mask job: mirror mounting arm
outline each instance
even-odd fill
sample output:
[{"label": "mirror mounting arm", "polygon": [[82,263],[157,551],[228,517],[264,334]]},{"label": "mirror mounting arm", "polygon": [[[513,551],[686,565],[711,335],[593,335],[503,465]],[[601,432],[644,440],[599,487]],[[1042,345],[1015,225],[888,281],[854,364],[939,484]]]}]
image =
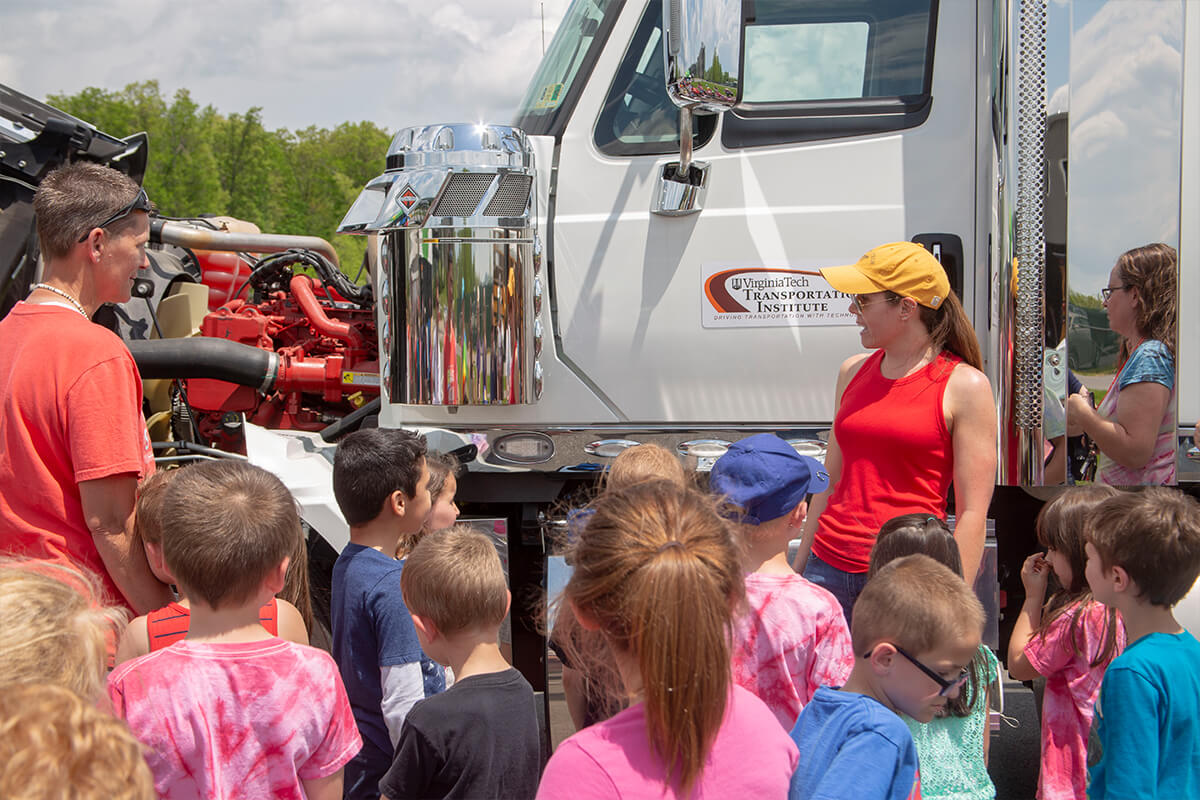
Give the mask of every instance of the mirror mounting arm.
[{"label": "mirror mounting arm", "polygon": [[692,162],[693,142],[693,109],[686,106],[680,109],[680,158],[676,173],[679,179],[684,182],[688,181]]}]

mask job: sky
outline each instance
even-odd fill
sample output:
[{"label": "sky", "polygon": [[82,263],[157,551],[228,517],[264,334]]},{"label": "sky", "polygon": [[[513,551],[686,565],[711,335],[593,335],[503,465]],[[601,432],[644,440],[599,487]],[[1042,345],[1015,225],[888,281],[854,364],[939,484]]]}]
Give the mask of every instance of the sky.
[{"label": "sky", "polygon": [[157,79],[166,97],[184,87],[201,106],[210,104],[226,115],[259,106],[267,128],[333,127],[343,122],[370,120],[391,131],[410,125],[442,122],[485,121],[508,123],[542,54],[543,12],[547,47],[569,0],[448,0],[426,4],[403,0],[212,0],[201,4],[157,0],[0,0],[0,29],[8,34],[0,51],[0,83],[42,100],[50,93],[75,93],[89,86],[116,91],[133,82]]}]

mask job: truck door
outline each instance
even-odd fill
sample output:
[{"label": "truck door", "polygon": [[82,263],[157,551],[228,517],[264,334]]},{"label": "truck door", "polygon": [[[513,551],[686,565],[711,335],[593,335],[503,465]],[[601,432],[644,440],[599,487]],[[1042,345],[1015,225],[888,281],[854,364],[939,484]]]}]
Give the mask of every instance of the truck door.
[{"label": "truck door", "polygon": [[[555,297],[562,354],[609,402],[620,418],[641,423],[827,423],[832,417],[833,386],[839,362],[862,348],[844,297],[822,295],[822,279],[786,271],[852,262],[873,245],[930,234],[939,247],[959,237],[967,263],[958,287],[970,312],[978,285],[986,293],[986,254],[976,247],[987,220],[975,199],[982,187],[977,172],[976,4],[921,0],[757,0],[755,19],[744,27],[744,111],[698,119],[694,158],[709,165],[707,194],[701,212],[672,218],[649,211],[663,166],[678,157],[678,114],[664,91],[660,0],[626,3],[562,134],[553,225]],[[746,279],[764,280],[760,308],[810,304],[797,313],[763,314],[747,328],[706,308],[705,278],[733,268],[783,270],[777,273],[745,272]],[[803,291],[778,293],[772,274]]]}]

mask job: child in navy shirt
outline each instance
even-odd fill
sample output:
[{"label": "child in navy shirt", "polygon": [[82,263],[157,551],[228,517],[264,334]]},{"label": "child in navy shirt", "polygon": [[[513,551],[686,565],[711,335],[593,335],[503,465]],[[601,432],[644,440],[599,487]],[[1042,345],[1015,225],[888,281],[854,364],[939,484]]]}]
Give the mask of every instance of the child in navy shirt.
[{"label": "child in navy shirt", "polygon": [[403,565],[393,557],[401,537],[413,535],[423,527],[431,507],[424,439],[406,430],[377,428],[357,431],[340,442],[335,454],[333,481],[335,498],[350,527],[350,541],[335,563],[332,578],[332,654],[337,661],[363,742],[362,751],[345,768],[345,798],[379,798],[379,781],[387,770],[407,712],[419,700],[445,690],[444,670],[423,654],[401,591],[400,579]]}]

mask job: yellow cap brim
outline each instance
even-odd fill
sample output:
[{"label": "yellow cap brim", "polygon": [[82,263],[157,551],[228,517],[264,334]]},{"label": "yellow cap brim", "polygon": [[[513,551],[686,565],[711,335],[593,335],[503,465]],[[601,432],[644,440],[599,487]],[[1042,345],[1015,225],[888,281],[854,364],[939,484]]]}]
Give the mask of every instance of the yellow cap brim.
[{"label": "yellow cap brim", "polygon": [[819,271],[823,278],[837,291],[848,295],[873,293],[874,292],[885,291],[885,288],[877,284],[862,273],[855,264],[834,267],[820,268]]}]

